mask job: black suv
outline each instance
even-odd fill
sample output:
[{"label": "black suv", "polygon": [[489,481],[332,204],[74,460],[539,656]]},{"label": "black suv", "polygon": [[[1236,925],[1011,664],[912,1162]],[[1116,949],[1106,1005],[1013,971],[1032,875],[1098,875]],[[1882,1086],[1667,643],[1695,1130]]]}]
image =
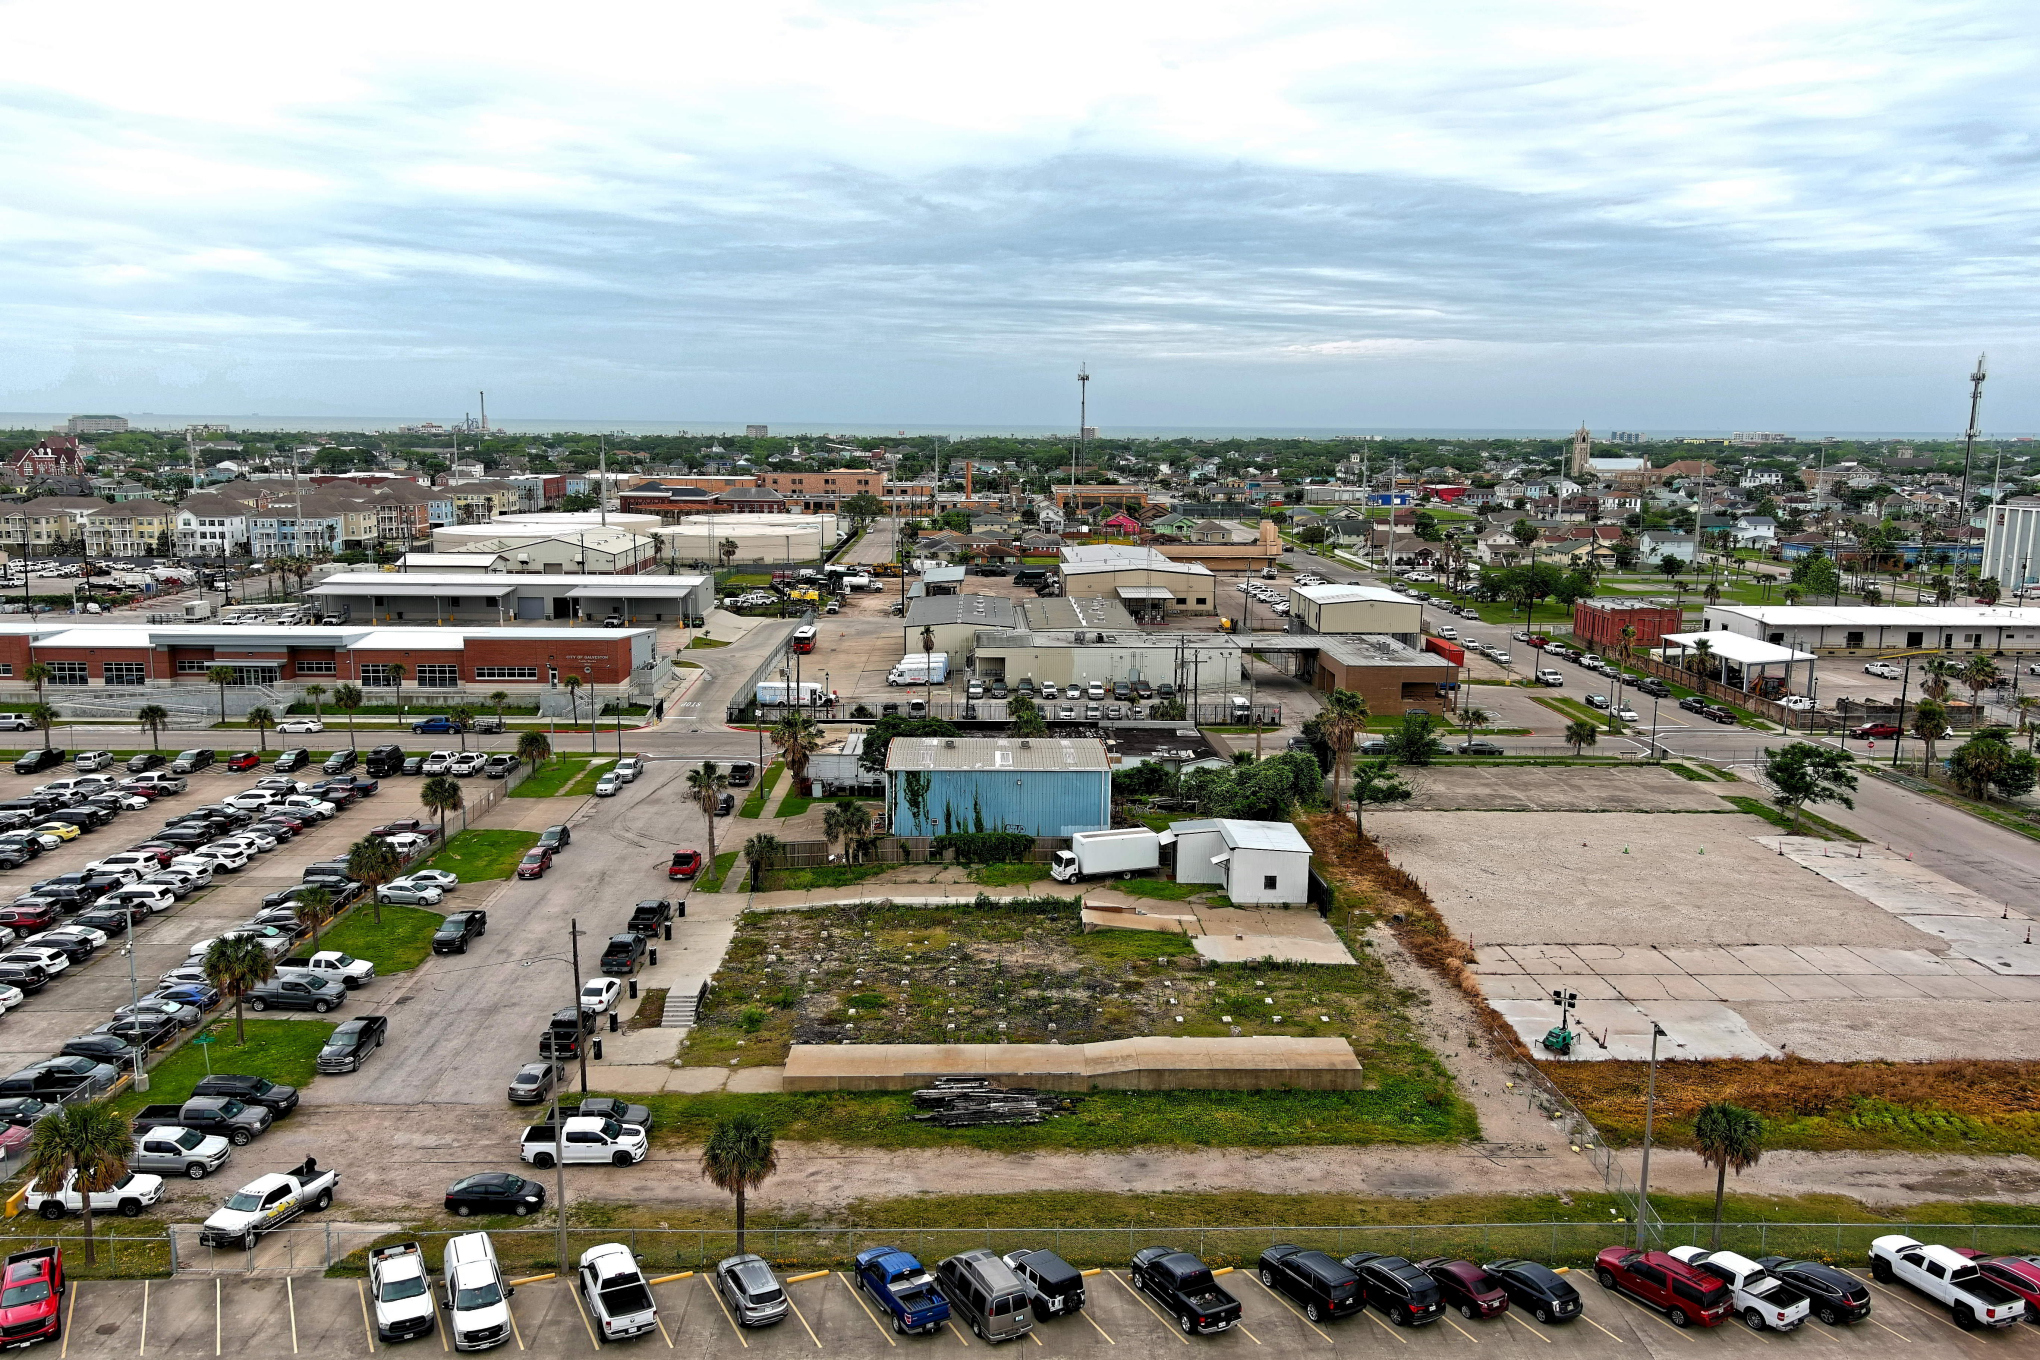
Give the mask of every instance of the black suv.
[{"label": "black suv", "polygon": [[291,773],[303,768],[309,763],[310,754],[308,748],[298,747],[283,751],[272,764],[273,772],[281,774]]},{"label": "black suv", "polygon": [[557,851],[569,845],[572,839],[570,828],[563,824],[546,827],[541,834],[535,848]]},{"label": "black suv", "polygon": [[1365,1306],[1356,1272],[1324,1252],[1280,1243],[1263,1251],[1258,1266],[1258,1279],[1271,1290],[1287,1295],[1302,1307],[1307,1318],[1313,1323],[1359,1311]]},{"label": "black suv", "polygon": [[487,932],[486,912],[475,910],[454,913],[446,916],[432,938],[433,953],[465,953],[471,941]]},{"label": "black suv", "polygon": [[1430,1275],[1404,1258],[1361,1251],[1345,1258],[1343,1264],[1358,1276],[1361,1295],[1398,1326],[1416,1326],[1434,1322],[1443,1316],[1442,1292]]},{"label": "black suv", "polygon": [[268,1108],[278,1118],[296,1108],[300,1097],[297,1088],[252,1075],[217,1073],[203,1078],[194,1089],[193,1096],[221,1096],[237,1098],[244,1103]]},{"label": "black suv", "polygon": [[728,769],[728,783],[730,787],[744,787],[749,785],[755,776],[756,767],[751,762],[735,762]]},{"label": "black suv", "polygon": [[354,768],[358,761],[358,756],[355,750],[349,748],[335,752],[327,758],[322,767],[327,775],[340,775]]},{"label": "black suv", "polygon": [[364,762],[367,775],[378,779],[396,774],[402,769],[406,756],[401,747],[394,744],[384,744],[371,749]]}]

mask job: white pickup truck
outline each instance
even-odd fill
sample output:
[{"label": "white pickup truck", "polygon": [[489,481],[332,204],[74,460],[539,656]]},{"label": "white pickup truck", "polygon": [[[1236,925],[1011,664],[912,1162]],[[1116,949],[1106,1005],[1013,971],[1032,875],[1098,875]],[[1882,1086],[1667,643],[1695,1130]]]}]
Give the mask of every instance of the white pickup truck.
[{"label": "white pickup truck", "polygon": [[1752,1330],[1790,1331],[1804,1323],[1810,1314],[1810,1301],[1805,1294],[1751,1259],[1730,1251],[1709,1251],[1693,1246],[1671,1247],[1670,1256],[1718,1278],[1730,1287],[1736,1310]]},{"label": "white pickup truck", "polygon": [[[91,1192],[91,1206],[94,1214],[117,1213],[127,1217],[137,1216],[160,1201],[164,1192],[164,1179],[158,1175],[130,1171],[107,1189]],[[83,1212],[85,1198],[76,1188],[76,1171],[67,1174],[61,1190],[50,1192],[28,1189],[23,1208],[51,1220]]]},{"label": "white pickup truck", "polygon": [[612,1243],[595,1246],[580,1256],[578,1278],[581,1295],[605,1342],[651,1332],[657,1325],[657,1306],[631,1252],[623,1244]]},{"label": "white pickup truck", "polygon": [[225,1204],[202,1223],[200,1237],[202,1246],[237,1246],[251,1250],[260,1235],[279,1228],[306,1212],[322,1211],[331,1205],[339,1177],[337,1171],[320,1171],[315,1160],[310,1158],[290,1173],[272,1173],[257,1178],[230,1197]]},{"label": "white pickup truck", "polygon": [[338,981],[349,990],[356,989],[376,977],[374,964],[339,951],[323,950],[309,955],[285,958],[278,965],[280,970],[306,971]]},{"label": "white pickup truck", "polygon": [[416,1241],[371,1248],[369,1255],[369,1292],[373,1305],[378,1338],[385,1342],[406,1341],[427,1335],[435,1328],[436,1310],[422,1249]]},{"label": "white pickup truck", "polygon": [[530,1125],[522,1132],[520,1158],[541,1169],[551,1168],[558,1159],[570,1164],[606,1163],[621,1167],[641,1162],[648,1153],[648,1141],[645,1129],[609,1118],[576,1116],[564,1120],[563,1138],[556,1136],[555,1125],[549,1124]]},{"label": "white pickup truck", "polygon": [[2006,1327],[2025,1319],[2025,1304],[2017,1294],[1981,1276],[1974,1262],[1948,1246],[1923,1244],[1906,1236],[1894,1234],[1874,1238],[1870,1248],[1872,1274],[1880,1283],[1903,1282],[1949,1306],[1955,1323],[1964,1329]]}]

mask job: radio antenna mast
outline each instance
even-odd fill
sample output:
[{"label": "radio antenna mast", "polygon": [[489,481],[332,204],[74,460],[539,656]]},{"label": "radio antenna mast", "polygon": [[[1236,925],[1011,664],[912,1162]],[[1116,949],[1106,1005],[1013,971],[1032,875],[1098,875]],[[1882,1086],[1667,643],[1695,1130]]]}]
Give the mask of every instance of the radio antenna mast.
[{"label": "radio antenna mast", "polygon": [[1970,380],[1972,387],[1968,422],[1965,435],[1964,465],[1960,503],[1958,507],[1958,523],[1966,528],[1970,511],[1968,504],[1973,446],[1979,434],[1978,421],[1981,394],[1986,377],[1986,355],[1980,354]]}]

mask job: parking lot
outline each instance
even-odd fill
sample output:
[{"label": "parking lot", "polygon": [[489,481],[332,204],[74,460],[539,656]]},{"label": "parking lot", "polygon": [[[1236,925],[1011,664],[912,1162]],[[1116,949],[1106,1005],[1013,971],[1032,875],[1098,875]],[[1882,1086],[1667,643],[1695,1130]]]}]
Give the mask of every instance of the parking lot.
[{"label": "parking lot", "polygon": [[[1091,1276],[1084,1313],[1037,1324],[1021,1351],[1113,1357],[1187,1355],[1201,1351],[1280,1356],[1325,1351],[1392,1357],[1441,1355],[1533,1357],[1537,1360],[1637,1360],[1641,1357],[1774,1357],[1796,1348],[1827,1356],[1903,1354],[1913,1360],[1942,1355],[2040,1356],[2040,1330],[2025,1325],[2006,1332],[1966,1333],[1907,1293],[1874,1285],[1873,1317],[1839,1330],[1812,1321],[1789,1335],[1751,1333],[1735,1322],[1714,1329],[1681,1331],[1657,1314],[1585,1281],[1586,1309],[1578,1321],[1550,1328],[1513,1313],[1476,1323],[1451,1316],[1416,1331],[1391,1327],[1374,1311],[1315,1326],[1249,1275],[1234,1272],[1220,1280],[1243,1304],[1238,1329],[1210,1337],[1185,1337],[1115,1270]],[[363,1280],[299,1276],[284,1278],[192,1278],[147,1282],[82,1282],[71,1287],[66,1336],[56,1354],[89,1356],[362,1356],[392,1349],[373,1337],[372,1308]],[[930,1336],[896,1337],[840,1271],[788,1284],[793,1312],[778,1325],[741,1332],[702,1277],[654,1277],[659,1330],[617,1345],[719,1357],[827,1354],[870,1360],[918,1350],[962,1352],[986,1345],[959,1325]],[[565,1357],[603,1350],[576,1293],[557,1279],[521,1283],[511,1302],[514,1338],[501,1352]],[[415,1352],[430,1352],[434,1337],[406,1344]],[[443,1326],[435,1344],[447,1351]]]}]

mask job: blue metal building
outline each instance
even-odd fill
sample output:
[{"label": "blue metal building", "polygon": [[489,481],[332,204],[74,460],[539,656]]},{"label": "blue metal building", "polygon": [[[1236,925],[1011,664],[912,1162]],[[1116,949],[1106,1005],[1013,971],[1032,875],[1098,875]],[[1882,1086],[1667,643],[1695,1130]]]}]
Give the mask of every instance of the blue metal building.
[{"label": "blue metal building", "polygon": [[960,832],[1007,831],[1054,838],[1110,828],[1110,765],[1103,743],[1095,739],[1023,738],[939,738],[895,737],[886,754],[890,824],[898,836],[933,836]]}]

